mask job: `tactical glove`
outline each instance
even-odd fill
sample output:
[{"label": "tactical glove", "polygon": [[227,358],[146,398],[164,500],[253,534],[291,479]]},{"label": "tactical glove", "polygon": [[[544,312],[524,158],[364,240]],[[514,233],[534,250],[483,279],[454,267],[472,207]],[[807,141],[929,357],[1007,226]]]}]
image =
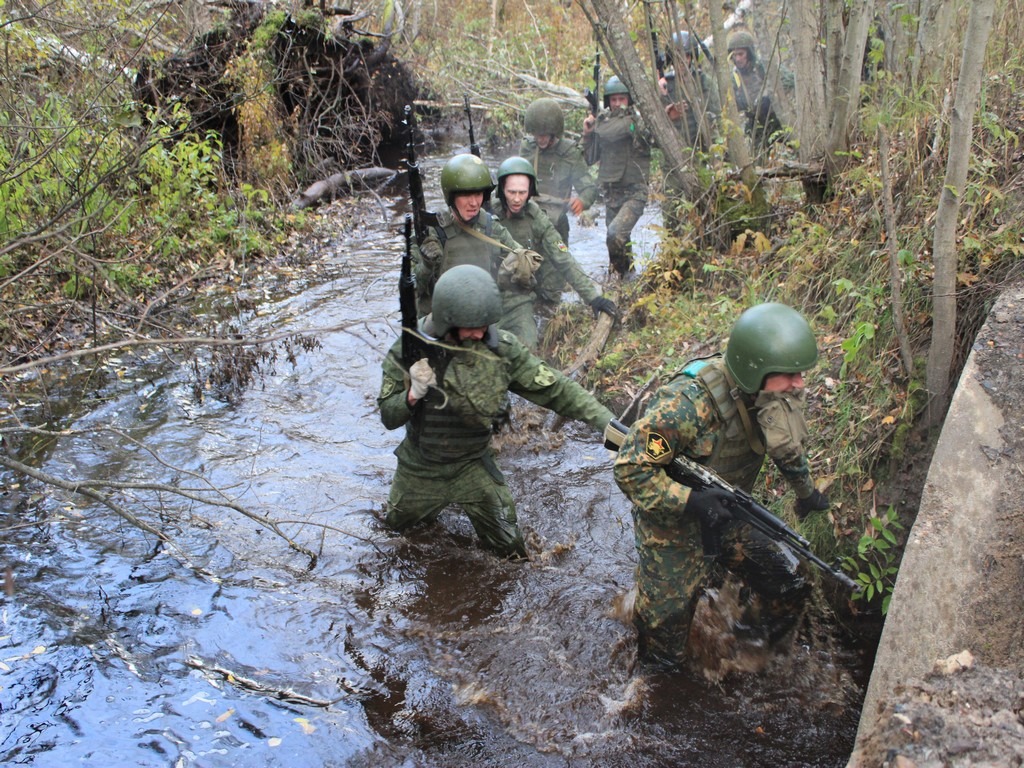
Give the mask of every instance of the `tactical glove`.
[{"label": "tactical glove", "polygon": [[703,524],[711,528],[718,527],[731,519],[732,515],[728,508],[727,503],[733,497],[726,491],[713,487],[698,489],[691,489],[689,497],[684,509],[684,513],[695,514]]},{"label": "tactical glove", "polygon": [[583,212],[584,208],[584,203],[580,198],[576,197],[571,199],[569,203],[569,208],[572,213],[577,216]]},{"label": "tactical glove", "polygon": [[595,318],[601,311],[613,317],[618,317],[618,313],[617,306],[609,299],[602,296],[598,296],[589,303],[594,312]]},{"label": "tactical glove", "polygon": [[409,370],[410,379],[411,379],[409,392],[412,398],[416,400],[422,399],[427,393],[429,387],[437,385],[436,376],[427,359],[425,358],[414,363]]},{"label": "tactical glove", "polygon": [[815,488],[808,497],[801,499],[798,498],[795,505],[795,510],[799,519],[803,521],[811,512],[827,510],[830,506],[830,501],[826,495]]}]

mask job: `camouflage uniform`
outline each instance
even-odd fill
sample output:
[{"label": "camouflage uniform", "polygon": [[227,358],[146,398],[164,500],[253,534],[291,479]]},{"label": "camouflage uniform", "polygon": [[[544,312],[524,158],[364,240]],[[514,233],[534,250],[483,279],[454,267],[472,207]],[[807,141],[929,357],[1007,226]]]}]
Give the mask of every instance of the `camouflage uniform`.
[{"label": "camouflage uniform", "polygon": [[408,381],[401,362],[401,339],[392,346],[383,364],[383,379],[378,401],[383,425],[390,430],[405,425],[407,434],[395,451],[398,463],[388,500],[386,524],[400,531],[423,521],[433,521],[449,504],[458,504],[466,512],[483,544],[501,556],[525,556],[526,551],[513,500],[490,447],[494,425],[506,415],[510,391],[566,417],[581,420],[601,431],[613,417],[592,395],[530,353],[514,335],[491,328],[484,342],[466,342],[432,365],[439,384],[411,408],[407,405]]},{"label": "camouflage uniform", "polygon": [[750,137],[756,151],[764,150],[781,135],[783,127],[774,109],[767,87],[765,70],[758,57],[756,47],[752,36],[742,29],[730,35],[728,49],[731,54],[734,50],[743,49],[747,50],[747,65],[742,71],[734,65],[732,69],[733,92],[735,97],[737,109],[746,116],[745,131]]},{"label": "camouflage uniform", "polygon": [[[715,470],[724,480],[749,492],[762,468],[766,437],[751,396],[739,394],[740,402],[733,400],[721,356],[690,362],[657,391],[643,416],[632,425],[615,461],[614,476],[621,490],[633,503],[634,533],[638,556],[635,616],[643,655],[654,661],[677,663],[683,661],[694,609],[713,566],[703,556],[701,523],[696,516],[682,514],[691,493],[687,487],[672,480],[665,470],[676,455],[684,455]],[[716,562],[743,577],[747,585],[762,598],[770,640],[779,639],[793,626],[808,588],[793,553],[746,525],[729,522],[718,529],[722,551]],[[808,496],[814,488],[802,446],[789,444],[770,451],[772,460],[800,497]],[[754,434],[748,437],[739,409],[746,407]]]},{"label": "camouflage uniform", "polygon": [[499,209],[498,218],[515,240],[525,247],[538,252],[545,258],[535,275],[537,301],[558,304],[567,281],[586,304],[590,304],[602,292],[580,267],[548,217],[537,203],[531,198],[519,214],[512,214],[503,206]]},{"label": "camouflage uniform", "polygon": [[[643,213],[647,201],[651,156],[649,139],[637,113],[631,106],[624,109],[602,111],[598,116],[594,131],[584,134],[583,145],[585,154],[599,164],[598,180],[606,207],[607,232],[606,243],[608,248],[610,267],[622,277],[633,269],[630,241],[633,229]],[[596,142],[596,147],[592,152],[588,147]]]},{"label": "camouflage uniform", "polygon": [[553,223],[555,229],[567,245],[569,238],[568,202],[574,188],[586,211],[597,200],[598,190],[580,149],[576,143],[562,137],[546,149],[541,150],[533,138],[524,138],[521,143],[519,155],[530,161],[534,168],[539,196],[535,199]]},{"label": "camouflage uniform", "polygon": [[[430,313],[433,288],[439,276],[452,267],[462,264],[471,264],[483,268],[496,278],[502,261],[508,252],[522,247],[492,213],[481,210],[471,225],[472,229],[497,242],[491,243],[470,234],[456,220],[450,209],[438,214],[438,225],[430,227],[423,241],[414,253],[414,270],[417,288],[417,312],[420,318]],[[537,325],[534,316],[535,292],[511,288],[502,292],[503,313],[498,327],[514,334],[531,350],[536,348],[538,341]]]}]

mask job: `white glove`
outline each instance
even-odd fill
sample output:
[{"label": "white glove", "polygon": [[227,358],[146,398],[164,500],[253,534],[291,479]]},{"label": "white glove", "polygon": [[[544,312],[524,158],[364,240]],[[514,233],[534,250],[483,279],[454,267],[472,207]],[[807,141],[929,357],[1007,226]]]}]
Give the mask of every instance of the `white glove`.
[{"label": "white glove", "polygon": [[426,395],[429,387],[437,385],[436,376],[427,359],[425,358],[419,360],[412,365],[409,370],[411,381],[409,390],[411,397],[415,400],[420,400]]}]

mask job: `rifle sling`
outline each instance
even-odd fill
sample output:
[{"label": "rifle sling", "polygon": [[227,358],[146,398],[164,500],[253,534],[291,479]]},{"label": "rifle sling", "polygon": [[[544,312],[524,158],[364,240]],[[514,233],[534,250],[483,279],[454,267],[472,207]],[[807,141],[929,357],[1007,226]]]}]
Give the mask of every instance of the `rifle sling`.
[{"label": "rifle sling", "polygon": [[468,234],[484,242],[498,247],[511,253],[514,249],[497,240],[486,235],[471,227],[464,222],[457,215],[453,217],[456,224],[464,231]]}]

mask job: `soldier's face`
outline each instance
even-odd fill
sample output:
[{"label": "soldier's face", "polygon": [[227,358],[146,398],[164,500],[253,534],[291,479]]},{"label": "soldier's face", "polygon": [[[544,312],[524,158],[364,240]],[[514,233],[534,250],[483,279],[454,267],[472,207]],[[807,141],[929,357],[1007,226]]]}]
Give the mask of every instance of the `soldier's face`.
[{"label": "soldier's face", "polygon": [[456,328],[456,334],[459,342],[468,341],[481,341],[487,333],[487,327],[481,327],[479,328]]},{"label": "soldier's face", "polygon": [[482,191],[458,193],[454,194],[453,205],[456,212],[463,221],[469,223],[478,215],[483,203],[484,195]]},{"label": "soldier's face", "polygon": [[624,109],[629,105],[629,96],[626,94],[613,94],[609,96],[609,106],[611,110]]},{"label": "soldier's face", "polygon": [[767,392],[795,392],[804,389],[804,381],[802,372],[796,373],[773,373],[766,376],[762,387],[762,391]]},{"label": "soldier's face", "polygon": [[745,70],[749,62],[748,52],[746,48],[740,48],[733,51],[730,55],[730,59],[735,67],[740,70]]},{"label": "soldier's face", "polygon": [[533,137],[539,149],[543,151],[553,146],[556,140],[555,136],[551,134],[534,134]]},{"label": "soldier's face", "polygon": [[528,201],[529,193],[529,177],[524,174],[514,174],[505,178],[504,183],[504,189],[505,203],[510,213],[517,214],[522,211]]}]

